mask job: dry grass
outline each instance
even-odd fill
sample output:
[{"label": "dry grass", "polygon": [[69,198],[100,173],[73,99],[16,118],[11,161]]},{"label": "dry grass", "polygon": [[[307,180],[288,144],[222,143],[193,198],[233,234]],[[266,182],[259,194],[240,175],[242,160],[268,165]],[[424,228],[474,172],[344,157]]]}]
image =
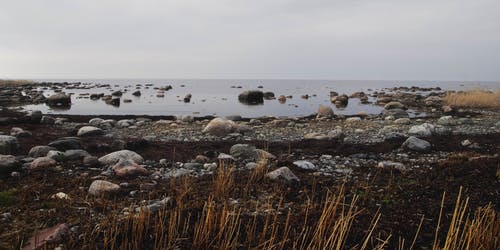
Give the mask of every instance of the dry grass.
[{"label": "dry grass", "polygon": [[[460,189],[449,228],[446,237],[445,242],[441,245],[437,238],[441,220],[443,204],[442,205],[439,219],[436,231],[436,237],[433,248],[435,250],[460,250],[464,249],[468,250],[485,249],[500,249],[500,218],[494,209],[491,204],[477,209],[472,219],[469,216],[466,212],[468,208],[468,197],[464,201],[462,198],[462,189]],[[444,199],[445,193],[443,196],[443,201]]]},{"label": "dry grass", "polygon": [[475,90],[470,91],[452,93],[448,93],[443,99],[446,104],[458,107],[485,108],[500,108],[500,90],[493,91]]},{"label": "dry grass", "polygon": [[[293,213],[290,209],[286,213],[281,200],[276,204],[268,203],[266,211],[252,214],[244,213],[242,209],[229,203],[218,203],[211,195],[207,200],[201,212],[193,214],[178,200],[175,208],[169,209],[165,208],[155,213],[145,210],[125,216],[116,216],[104,219],[94,230],[91,238],[86,242],[91,242],[87,248],[122,249],[257,249],[344,249],[355,218],[360,212],[356,205],[356,196],[347,205],[342,187],[337,194],[329,193],[322,203],[322,209],[315,220],[305,216],[303,228],[293,228],[290,221]],[[380,217],[379,213],[367,230],[366,239],[353,249],[382,249],[388,242],[383,241],[373,244],[372,233]]]},{"label": "dry grass", "polygon": [[0,79],[0,87],[13,86],[20,86],[33,83],[32,81],[26,80],[12,80]]}]

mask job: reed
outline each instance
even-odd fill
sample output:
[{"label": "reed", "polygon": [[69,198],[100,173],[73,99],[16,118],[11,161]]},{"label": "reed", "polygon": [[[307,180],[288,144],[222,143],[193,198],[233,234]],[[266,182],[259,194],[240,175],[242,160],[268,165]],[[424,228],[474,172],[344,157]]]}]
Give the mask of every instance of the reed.
[{"label": "reed", "polygon": [[443,99],[446,104],[458,107],[483,108],[500,108],[500,90],[493,91],[477,90],[470,91],[452,93],[448,93]]}]

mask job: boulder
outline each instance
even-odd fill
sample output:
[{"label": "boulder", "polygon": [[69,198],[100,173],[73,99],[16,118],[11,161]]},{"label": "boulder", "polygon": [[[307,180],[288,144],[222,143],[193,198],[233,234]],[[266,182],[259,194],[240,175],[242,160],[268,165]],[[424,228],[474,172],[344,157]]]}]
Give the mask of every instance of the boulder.
[{"label": "boulder", "polygon": [[285,103],[286,101],[286,96],[282,95],[281,94],[278,98],[278,101],[281,103]]},{"label": "boulder", "polygon": [[50,168],[56,166],[57,162],[53,159],[48,157],[38,157],[40,158],[36,158],[30,165],[30,169],[32,170],[45,169]]},{"label": "boulder", "polygon": [[70,106],[71,104],[71,96],[64,93],[56,93],[47,98],[47,100],[46,101],[49,106]]},{"label": "boulder", "polygon": [[266,174],[266,177],[272,180],[274,180],[284,182],[286,183],[297,182],[299,181],[299,178],[287,167],[282,167]]},{"label": "boulder", "polygon": [[384,109],[388,110],[393,109],[400,109],[404,110],[407,109],[406,106],[399,102],[393,101],[390,102],[384,105]]},{"label": "boulder", "polygon": [[48,146],[56,148],[57,150],[64,151],[72,149],[82,149],[82,147],[80,139],[77,137],[63,137],[49,143]]},{"label": "boulder", "polygon": [[96,180],[94,181],[93,181],[88,190],[89,194],[96,196],[99,196],[109,194],[116,192],[120,190],[120,186],[116,184],[107,181],[101,180]]},{"label": "boulder", "polygon": [[56,148],[48,146],[35,146],[31,148],[28,154],[30,157],[34,157],[35,158],[47,156],[48,152],[53,150],[57,150]]},{"label": "boulder", "polygon": [[271,100],[275,98],[275,94],[272,92],[264,92],[263,95],[264,99],[269,100]]},{"label": "boulder", "polygon": [[323,105],[319,105],[316,118],[332,118],[334,116],[334,112],[332,108],[328,106]]},{"label": "boulder", "polygon": [[238,99],[240,102],[246,104],[251,105],[262,104],[264,101],[264,93],[261,91],[255,90],[251,90],[253,91],[245,91],[239,94]]},{"label": "boulder", "polygon": [[413,136],[409,137],[402,145],[404,147],[414,151],[423,152],[429,151],[431,149],[431,145],[430,143],[426,141]]},{"label": "boulder", "polygon": [[14,156],[10,155],[0,155],[0,177],[9,175],[10,173],[14,171],[18,171],[21,167],[21,164]]},{"label": "boulder", "polygon": [[0,154],[11,154],[13,153],[19,149],[19,145],[18,141],[16,137],[4,135],[0,135]]},{"label": "boulder", "polygon": [[432,135],[434,131],[435,128],[434,125],[427,123],[422,123],[424,124],[412,126],[409,130],[409,134],[414,136],[421,137],[428,137]]},{"label": "boulder", "polygon": [[207,125],[203,130],[202,132],[217,136],[224,136],[231,133],[236,132],[238,129],[238,125],[234,122],[233,121],[222,118],[213,118]]},{"label": "boulder", "polygon": [[90,136],[96,136],[101,135],[105,132],[101,129],[93,126],[83,126],[85,127],[81,127],[78,131],[77,136],[83,137]]},{"label": "boulder", "polygon": [[347,95],[343,94],[344,95],[339,95],[331,97],[331,102],[338,106],[347,106],[349,98]]},{"label": "boulder", "polygon": [[135,177],[139,175],[147,175],[148,171],[143,167],[139,165],[132,160],[128,159],[124,159],[126,160],[121,160],[117,163],[112,168],[116,175],[120,177],[127,178]]},{"label": "boulder", "polygon": [[109,166],[114,165],[120,161],[121,160],[130,160],[134,162],[139,164],[143,162],[144,161],[143,157],[138,154],[135,152],[128,150],[119,150],[121,151],[116,151],[99,158],[99,162],[103,165]]}]

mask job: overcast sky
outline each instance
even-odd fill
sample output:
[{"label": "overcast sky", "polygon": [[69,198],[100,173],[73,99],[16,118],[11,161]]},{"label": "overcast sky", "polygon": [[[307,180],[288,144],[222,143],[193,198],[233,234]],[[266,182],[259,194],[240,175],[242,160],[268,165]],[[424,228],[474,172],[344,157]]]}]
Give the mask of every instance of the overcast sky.
[{"label": "overcast sky", "polygon": [[500,80],[500,0],[422,0],[416,1],[394,0],[253,0],[249,1],[227,0],[211,1],[169,0],[70,0],[0,0],[0,78],[251,78],[326,79],[423,80]]}]

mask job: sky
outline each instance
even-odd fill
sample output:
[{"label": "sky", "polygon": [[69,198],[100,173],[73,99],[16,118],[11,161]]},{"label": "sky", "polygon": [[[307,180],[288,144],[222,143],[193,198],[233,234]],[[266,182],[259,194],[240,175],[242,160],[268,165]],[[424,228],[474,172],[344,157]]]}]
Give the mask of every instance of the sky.
[{"label": "sky", "polygon": [[500,0],[344,0],[254,0],[250,1],[230,0],[136,0],[70,0],[0,0],[0,78],[60,78],[190,78],[279,79],[396,80],[473,80],[500,81]]}]

